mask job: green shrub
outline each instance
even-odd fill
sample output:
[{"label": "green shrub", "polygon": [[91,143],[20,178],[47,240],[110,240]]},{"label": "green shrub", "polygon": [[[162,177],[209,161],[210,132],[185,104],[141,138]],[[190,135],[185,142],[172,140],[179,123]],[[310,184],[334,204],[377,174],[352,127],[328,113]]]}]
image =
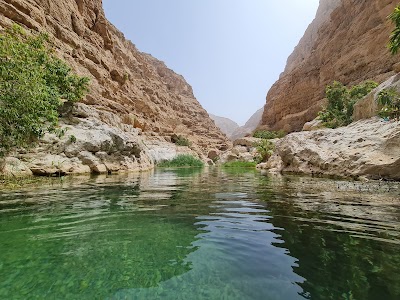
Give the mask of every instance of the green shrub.
[{"label": "green shrub", "polygon": [[362,98],[379,85],[375,82],[371,81],[367,81],[359,85],[348,88],[338,81],[334,81],[333,84],[326,87],[326,97],[328,100],[328,106],[319,113],[319,117],[323,122],[324,126],[331,128],[335,128],[349,125],[353,121],[352,117],[354,109],[354,105]]},{"label": "green shrub", "polygon": [[392,88],[388,88],[383,90],[379,93],[377,98],[378,104],[382,106],[382,108],[379,113],[379,116],[386,119],[400,119],[400,96],[396,89]]},{"label": "green shrub", "polygon": [[196,158],[191,155],[186,155],[182,154],[173,159],[168,161],[164,161],[158,164],[158,167],[202,167],[205,165],[204,164],[200,159]]},{"label": "green shrub", "polygon": [[70,135],[69,138],[70,143],[76,143],[77,139],[75,135]]},{"label": "green shrub", "polygon": [[186,138],[180,135],[179,136],[175,136],[172,140],[174,144],[175,143],[178,146],[185,146],[190,147],[191,144],[189,140]]},{"label": "green shrub", "polygon": [[253,137],[257,138],[268,139],[283,138],[285,135],[286,137],[286,132],[282,130],[278,131],[273,131],[259,130],[255,132],[254,131]]},{"label": "green shrub", "polygon": [[256,162],[237,161],[236,161],[230,161],[232,162],[227,162],[222,165],[223,167],[230,168],[255,168],[257,164],[256,163]]},{"label": "green shrub", "polygon": [[48,38],[46,34],[32,35],[27,35],[20,26],[15,25],[0,36],[0,158],[15,148],[28,147],[46,132],[56,130],[58,119],[58,108],[62,104],[62,100],[75,102],[81,99],[87,91],[88,85],[88,78],[71,74],[71,70],[64,62],[53,55],[48,42]]},{"label": "green shrub", "polygon": [[395,26],[395,27],[391,33],[389,42],[388,47],[390,51],[393,55],[398,53],[398,51],[400,47],[400,3],[388,17],[392,22]]},{"label": "green shrub", "polygon": [[275,145],[270,141],[266,139],[264,139],[254,145],[259,155],[256,159],[257,163],[259,163],[267,161],[272,155],[275,149]]},{"label": "green shrub", "polygon": [[176,145],[181,146],[185,146],[189,147],[190,145],[190,143],[188,139],[181,136],[180,136],[177,142],[176,141]]}]

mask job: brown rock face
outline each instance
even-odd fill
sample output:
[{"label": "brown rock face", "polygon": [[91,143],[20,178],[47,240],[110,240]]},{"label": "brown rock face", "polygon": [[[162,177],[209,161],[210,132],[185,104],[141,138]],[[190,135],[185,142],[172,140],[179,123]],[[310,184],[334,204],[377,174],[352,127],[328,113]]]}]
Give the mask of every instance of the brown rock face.
[{"label": "brown rock face", "polygon": [[323,102],[325,86],[337,80],[347,85],[352,85],[368,79],[380,82],[395,74],[398,68],[399,56],[392,56],[386,48],[388,37],[392,28],[387,18],[398,2],[393,0],[321,0],[319,9],[316,17],[307,30],[304,36],[288,60],[286,68],[278,80],[269,91],[261,124],[265,128],[276,130],[281,129],[288,131],[300,131],[305,123],[315,118]]},{"label": "brown rock face", "polygon": [[[53,1],[41,0],[0,0],[0,30],[16,22],[34,31],[43,31],[49,33],[51,40],[55,46],[57,55],[67,61],[78,74],[90,77],[91,81],[90,93],[83,102],[99,110],[109,112],[118,116],[124,123],[142,129],[145,135],[167,137],[174,133],[187,136],[205,154],[209,148],[226,148],[227,140],[194,97],[192,89],[182,77],[166,67],[164,63],[159,61],[147,54],[139,52],[131,42],[125,39],[122,33],[109,23],[104,14],[101,0],[57,0]],[[110,119],[102,121],[112,126],[121,128],[125,124],[116,124]]]}]

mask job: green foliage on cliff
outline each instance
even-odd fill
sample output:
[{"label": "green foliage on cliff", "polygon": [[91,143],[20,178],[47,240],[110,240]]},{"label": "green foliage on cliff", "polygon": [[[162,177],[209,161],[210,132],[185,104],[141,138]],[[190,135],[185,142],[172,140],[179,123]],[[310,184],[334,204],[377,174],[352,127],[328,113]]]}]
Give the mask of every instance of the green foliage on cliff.
[{"label": "green foliage on cliff", "polygon": [[257,152],[259,156],[256,158],[256,162],[259,163],[267,161],[272,155],[275,149],[275,145],[270,141],[267,139],[262,139],[262,140],[254,145],[256,148]]},{"label": "green foliage on cliff", "polygon": [[191,146],[191,142],[185,137],[181,135],[177,135],[175,134],[171,136],[171,141],[178,146],[185,146],[189,147]]},{"label": "green foliage on cliff", "polygon": [[378,104],[382,106],[381,111],[380,109],[379,116],[380,116],[386,119],[400,119],[400,96],[396,89],[392,88],[388,88],[383,90],[379,93],[377,98]]},{"label": "green foliage on cliff", "polygon": [[391,33],[389,42],[388,47],[390,51],[393,55],[398,53],[398,51],[400,48],[400,3],[388,17],[392,22],[395,26],[394,30]]},{"label": "green foliage on cliff", "polygon": [[191,144],[189,140],[186,138],[182,136],[178,136],[178,138],[175,142],[176,145],[181,146],[185,146],[190,147]]},{"label": "green foliage on cliff", "polygon": [[71,69],[61,60],[54,56],[48,42],[48,38],[46,34],[28,35],[19,25],[15,25],[0,35],[0,157],[4,156],[13,149],[21,147],[28,147],[46,132],[55,131],[58,121],[58,109],[64,100],[74,102],[79,101],[87,91],[89,79],[85,77],[80,77],[71,73]]},{"label": "green foliage on cliff", "polygon": [[283,137],[286,135],[286,132],[282,130],[276,131],[258,130],[255,133],[254,131],[253,137],[257,138],[268,139],[282,138]]},{"label": "green foliage on cliff", "polygon": [[349,125],[352,121],[352,117],[355,103],[379,85],[375,82],[369,81],[348,88],[338,81],[334,81],[333,84],[326,87],[326,97],[328,100],[328,104],[326,108],[319,113],[319,117],[323,122],[326,127],[335,128]]},{"label": "green foliage on cliff", "polygon": [[202,167],[204,166],[203,162],[200,159],[196,158],[191,155],[184,155],[182,154],[171,160],[162,162],[158,164],[158,167],[165,167],[163,168],[170,167]]}]

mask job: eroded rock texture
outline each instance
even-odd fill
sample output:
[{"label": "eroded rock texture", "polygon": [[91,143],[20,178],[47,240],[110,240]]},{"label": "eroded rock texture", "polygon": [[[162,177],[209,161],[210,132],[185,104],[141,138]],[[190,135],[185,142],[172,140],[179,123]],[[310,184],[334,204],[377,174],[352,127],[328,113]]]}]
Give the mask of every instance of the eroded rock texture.
[{"label": "eroded rock texture", "polygon": [[263,167],[277,172],[290,172],[306,174],[319,174],[339,176],[364,176],[375,179],[387,179],[400,180],[400,123],[396,121],[386,121],[376,117],[358,121],[346,127],[341,127],[337,129],[330,129],[293,133],[276,142],[276,148],[275,153]]},{"label": "eroded rock texture", "polygon": [[[123,123],[142,129],[144,135],[167,137],[174,133],[186,136],[206,154],[208,148],[225,148],[226,138],[215,125],[195,98],[191,87],[182,77],[166,67],[164,63],[147,54],[139,52],[134,45],[105,18],[101,0],[58,0],[54,1],[42,0],[0,0],[0,29],[10,25],[14,22],[21,24],[35,31],[43,31],[49,33],[58,55],[68,62],[76,72],[91,79],[90,93],[83,102],[95,108],[115,114],[120,117]],[[113,124],[111,120],[102,120],[112,126],[118,127],[122,124]]]},{"label": "eroded rock texture", "polygon": [[347,85],[352,85],[368,79],[382,82],[400,70],[399,56],[391,56],[386,47],[392,26],[387,18],[398,2],[393,0],[321,0],[316,17],[288,60],[286,68],[278,80],[269,91],[261,124],[264,127],[275,130],[282,129],[289,132],[301,130],[305,123],[315,118],[323,103],[325,86],[337,80]]}]

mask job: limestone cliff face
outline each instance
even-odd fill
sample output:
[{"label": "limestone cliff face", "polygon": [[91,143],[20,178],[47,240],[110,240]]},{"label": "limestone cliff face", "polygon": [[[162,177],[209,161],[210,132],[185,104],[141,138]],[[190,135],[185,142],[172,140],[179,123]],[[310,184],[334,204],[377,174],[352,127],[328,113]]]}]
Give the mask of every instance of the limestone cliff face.
[{"label": "limestone cliff face", "polygon": [[0,30],[13,23],[18,23],[34,31],[43,31],[49,33],[58,55],[68,62],[78,74],[91,77],[90,93],[83,102],[98,111],[105,112],[101,121],[113,127],[123,128],[128,125],[141,129],[146,136],[155,136],[167,140],[173,134],[188,136],[199,152],[207,153],[210,148],[225,149],[227,140],[194,97],[192,89],[181,76],[168,69],[165,64],[146,54],[139,52],[131,42],[125,39],[123,34],[106,20],[101,0],[0,0]]},{"label": "limestone cliff face", "polygon": [[264,127],[275,130],[282,129],[289,131],[300,131],[305,123],[315,118],[323,103],[325,86],[335,80],[351,85],[369,79],[381,82],[393,75],[400,69],[399,56],[391,56],[386,46],[392,27],[387,17],[399,1],[391,0],[320,0],[320,6],[315,19],[312,23],[288,60],[286,68],[278,80],[268,92],[266,104],[261,124]]}]

